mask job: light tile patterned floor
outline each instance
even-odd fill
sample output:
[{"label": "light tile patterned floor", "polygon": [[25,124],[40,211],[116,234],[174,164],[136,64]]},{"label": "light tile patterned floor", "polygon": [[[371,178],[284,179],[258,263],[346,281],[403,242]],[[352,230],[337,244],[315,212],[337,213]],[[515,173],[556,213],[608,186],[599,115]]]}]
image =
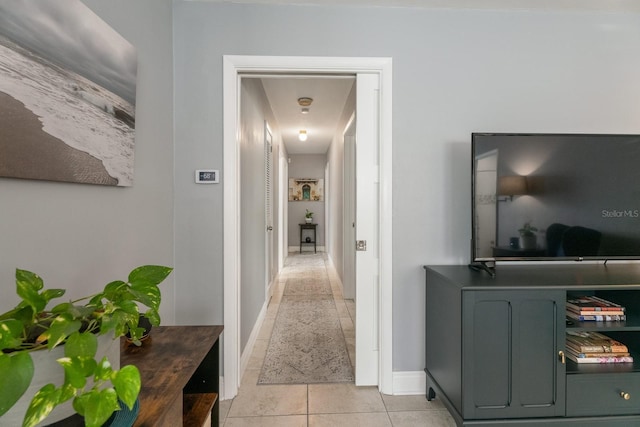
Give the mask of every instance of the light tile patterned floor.
[{"label": "light tile patterned floor", "polygon": [[[231,427],[252,427],[257,426],[272,427],[339,427],[343,426],[394,427],[455,427],[455,423],[442,404],[437,399],[428,403],[424,395],[414,396],[390,396],[379,393],[376,387],[357,387],[353,384],[338,383],[334,384],[268,385],[256,385],[286,280],[286,270],[279,277],[260,333],[241,383],[239,392],[235,399],[222,401],[220,407],[220,426]],[[355,305],[352,299],[344,301],[335,269],[327,268],[328,275],[352,363],[355,361]],[[299,266],[306,261],[317,262],[319,258],[289,253],[290,260]]]}]

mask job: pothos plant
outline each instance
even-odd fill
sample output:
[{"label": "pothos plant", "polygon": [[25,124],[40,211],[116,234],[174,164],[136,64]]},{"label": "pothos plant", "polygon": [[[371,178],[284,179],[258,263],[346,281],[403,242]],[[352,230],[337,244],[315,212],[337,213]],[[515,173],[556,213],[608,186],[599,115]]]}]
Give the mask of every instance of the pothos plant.
[{"label": "pothos plant", "polygon": [[140,373],[134,365],[127,365],[118,370],[113,369],[106,357],[96,361],[97,335],[110,334],[115,339],[128,333],[135,344],[139,345],[144,329],[139,327],[140,306],[147,306],[144,315],[154,327],[160,324],[159,307],[161,300],[161,293],[158,285],[173,271],[170,267],[146,265],[132,270],[126,282],[121,280],[110,282],[97,294],[58,304],[48,309],[52,299],[63,297],[65,289],[45,289],[43,281],[37,274],[26,270],[16,269],[16,291],[21,300],[15,308],[0,315],[0,419],[19,400],[31,383],[34,373],[34,364],[30,353],[50,350],[64,344],[64,357],[57,360],[64,372],[64,384],[47,384],[34,395],[23,420],[23,426],[34,426],[46,418],[56,406],[73,399],[73,409],[84,418],[86,427],[101,426],[119,407],[119,399],[132,410],[141,387]]}]

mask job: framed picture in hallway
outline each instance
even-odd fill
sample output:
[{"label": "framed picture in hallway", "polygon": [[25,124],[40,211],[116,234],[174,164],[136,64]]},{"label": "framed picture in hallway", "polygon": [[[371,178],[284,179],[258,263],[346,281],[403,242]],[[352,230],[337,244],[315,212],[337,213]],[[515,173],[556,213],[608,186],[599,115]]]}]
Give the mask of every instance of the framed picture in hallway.
[{"label": "framed picture in hallway", "polygon": [[311,178],[289,178],[289,201],[323,201],[324,195],[323,179]]},{"label": "framed picture in hallway", "polygon": [[136,82],[137,78],[137,52],[133,46],[79,0],[42,0],[36,1],[15,0],[8,2],[0,2],[0,177],[31,179],[130,187],[133,183],[134,167]]}]

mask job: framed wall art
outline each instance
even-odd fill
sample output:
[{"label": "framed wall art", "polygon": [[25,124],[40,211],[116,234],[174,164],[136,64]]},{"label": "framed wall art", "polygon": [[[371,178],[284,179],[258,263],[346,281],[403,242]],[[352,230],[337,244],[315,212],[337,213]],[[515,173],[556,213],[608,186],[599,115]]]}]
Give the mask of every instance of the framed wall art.
[{"label": "framed wall art", "polygon": [[323,201],[324,197],[323,179],[309,178],[289,178],[289,201]]},{"label": "framed wall art", "polygon": [[14,0],[0,3],[0,177],[18,178],[122,186],[131,186],[133,182],[135,133],[135,109],[137,62],[136,49],[79,0]]}]

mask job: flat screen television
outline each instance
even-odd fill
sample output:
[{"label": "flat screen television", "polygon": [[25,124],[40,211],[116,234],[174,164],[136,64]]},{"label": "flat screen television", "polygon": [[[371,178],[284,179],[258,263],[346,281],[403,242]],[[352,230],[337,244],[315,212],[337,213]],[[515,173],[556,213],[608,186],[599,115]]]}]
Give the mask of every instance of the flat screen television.
[{"label": "flat screen television", "polygon": [[599,260],[640,259],[640,135],[472,133],[472,262],[477,263],[514,260]]}]

